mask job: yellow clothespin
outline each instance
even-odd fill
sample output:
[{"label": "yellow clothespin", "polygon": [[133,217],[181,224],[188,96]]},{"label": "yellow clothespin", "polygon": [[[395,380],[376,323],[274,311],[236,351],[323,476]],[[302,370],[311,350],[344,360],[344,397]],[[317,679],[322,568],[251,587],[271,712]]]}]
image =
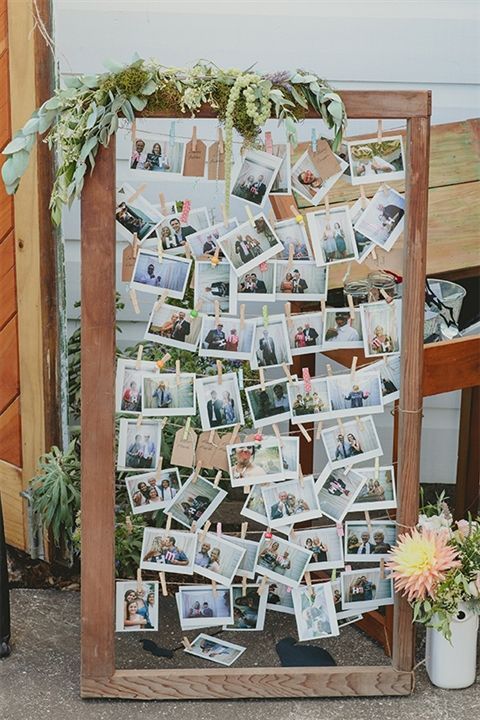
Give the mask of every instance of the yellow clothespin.
[{"label": "yellow clothespin", "polygon": [[135,143],[136,137],[136,119],[134,119],[134,120],[131,124],[131,133],[132,143]]},{"label": "yellow clothespin", "polygon": [[218,244],[217,243],[213,256],[210,257],[210,263],[213,267],[217,267],[220,263],[219,255],[220,253],[220,248]]},{"label": "yellow clothespin", "polygon": [[201,466],[201,462],[198,462],[194,470],[192,477],[192,483],[196,483],[198,477],[200,473],[202,465]]},{"label": "yellow clothespin", "polygon": [[355,307],[353,301],[352,295],[348,293],[347,297],[347,301],[350,313],[350,317],[353,322],[355,319]]},{"label": "yellow clothespin", "polygon": [[134,311],[136,314],[140,314],[140,308],[138,303],[136,291],[133,287],[129,289],[129,294],[130,298]]},{"label": "yellow clothespin", "polygon": [[302,224],[304,223],[304,219],[303,216],[297,207],[293,204],[291,204],[290,207],[291,212],[297,223]]},{"label": "yellow clothespin", "polygon": [[248,220],[253,228],[254,226],[255,228],[255,222],[254,217],[249,206],[247,205],[245,205],[245,211],[247,215]]},{"label": "yellow clothespin", "polygon": [[309,434],[303,425],[304,424],[299,423],[298,426],[299,429],[307,441],[308,442],[310,443],[312,440]]},{"label": "yellow clothespin", "polygon": [[143,348],[144,347],[141,343],[138,348],[136,360],[136,370],[140,370],[142,362]]},{"label": "yellow clothespin", "polygon": [[217,368],[218,384],[222,385],[222,381],[223,377],[222,375],[223,371],[223,368],[221,360],[217,359],[216,364]]},{"label": "yellow clothespin", "polygon": [[357,356],[353,356],[352,361],[351,369],[350,373],[351,383],[354,383],[355,379],[356,368],[357,364],[358,358]]},{"label": "yellow clothespin", "polygon": [[258,373],[259,372],[260,385],[262,390],[265,390],[265,380],[264,369],[263,367],[259,367]]},{"label": "yellow clothespin", "polygon": [[158,370],[159,370],[163,369],[164,365],[171,359],[171,355],[167,352],[161,359],[156,361],[156,363]]},{"label": "yellow clothespin", "polygon": [[180,376],[180,371],[181,373],[180,364],[180,359],[177,359],[175,362],[176,382],[177,388],[180,384],[181,379]]},{"label": "yellow clothespin", "polygon": [[187,259],[190,259],[192,254],[191,249],[191,247],[187,239],[185,242],[184,247],[185,255]]}]

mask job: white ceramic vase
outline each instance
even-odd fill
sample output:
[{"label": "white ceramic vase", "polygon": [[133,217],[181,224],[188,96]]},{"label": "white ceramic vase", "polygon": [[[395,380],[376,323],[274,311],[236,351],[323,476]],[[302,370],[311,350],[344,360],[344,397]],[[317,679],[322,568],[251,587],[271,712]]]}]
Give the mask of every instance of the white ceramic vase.
[{"label": "white ceramic vase", "polygon": [[467,609],[465,605],[461,603],[456,617],[451,621],[451,643],[439,631],[427,627],[426,644],[426,669],[431,682],[438,687],[448,689],[460,689],[472,685],[475,681],[476,674],[477,640],[479,624],[479,615]]}]

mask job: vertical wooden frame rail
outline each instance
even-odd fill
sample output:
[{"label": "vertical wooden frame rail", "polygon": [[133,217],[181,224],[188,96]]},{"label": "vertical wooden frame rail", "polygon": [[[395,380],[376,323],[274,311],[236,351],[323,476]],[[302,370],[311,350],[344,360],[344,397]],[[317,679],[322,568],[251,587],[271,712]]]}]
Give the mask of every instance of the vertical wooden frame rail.
[{"label": "vertical wooden frame rail", "polygon": [[[413,690],[414,637],[410,607],[403,600],[396,599],[393,665],[322,668],[256,668],[116,670],[114,644],[114,490],[115,264],[115,143],[112,139],[109,148],[99,150],[94,173],[87,175],[82,198],[82,307],[82,651],[81,692],[83,697],[112,697],[128,699],[228,699],[237,698],[405,695]],[[427,225],[429,138],[431,99],[430,91],[344,91],[342,95],[350,119],[407,119],[407,196],[404,262],[402,381],[399,411],[398,523],[407,526],[415,525],[418,509],[423,353],[423,308]],[[215,117],[214,110],[205,106],[197,117]],[[98,582],[102,584],[102,603],[98,603]],[[312,111],[308,118],[319,119]]]}]

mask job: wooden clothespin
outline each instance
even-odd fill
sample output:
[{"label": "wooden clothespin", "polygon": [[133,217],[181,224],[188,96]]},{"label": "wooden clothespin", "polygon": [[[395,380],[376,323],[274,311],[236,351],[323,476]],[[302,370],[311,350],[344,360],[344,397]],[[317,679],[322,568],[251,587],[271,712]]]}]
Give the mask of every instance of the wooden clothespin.
[{"label": "wooden clothespin", "polygon": [[328,196],[328,192],[324,197],[325,214],[326,224],[329,224],[331,219],[330,216],[330,205]]},{"label": "wooden clothespin", "polygon": [[341,522],[337,522],[336,525],[336,530],[337,534],[339,537],[343,537],[344,535],[344,530],[343,523]]},{"label": "wooden clothespin", "polygon": [[351,464],[346,466],[343,469],[343,473],[345,476],[349,474],[352,469],[353,466]]},{"label": "wooden clothespin", "polygon": [[290,272],[293,266],[294,260],[294,247],[293,243],[290,243],[288,250],[289,253],[288,258],[287,267],[287,271]]},{"label": "wooden clothespin", "polygon": [[196,533],[197,529],[197,522],[195,521],[193,521],[190,527],[190,532],[192,533]]},{"label": "wooden clothespin", "polygon": [[245,210],[248,220],[253,228],[254,226],[255,228],[255,222],[254,217],[249,206],[247,205],[245,205]]},{"label": "wooden clothespin", "polygon": [[142,424],[143,420],[143,416],[142,413],[139,413],[136,420],[136,427],[139,428]]},{"label": "wooden clothespin", "polygon": [[214,302],[215,314],[215,325],[218,325],[220,321],[220,305],[219,300],[215,300]]},{"label": "wooden clothespin", "polygon": [[285,313],[288,325],[292,325],[293,323],[293,319],[291,313],[291,304],[290,302],[286,302],[284,307],[285,309]]},{"label": "wooden clothespin", "polygon": [[130,288],[129,291],[129,295],[134,311],[136,314],[140,314],[140,308],[138,302],[136,291],[134,288]]},{"label": "wooden clothespin", "polygon": [[381,119],[377,121],[377,140],[380,141],[382,140],[383,130],[383,122]]},{"label": "wooden clothespin", "polygon": [[343,277],[343,284],[347,283],[348,279],[350,275],[352,266],[352,262],[349,262],[347,266],[347,269]]},{"label": "wooden clothespin", "polygon": [[247,532],[248,528],[248,522],[243,522],[242,521],[241,526],[240,538],[245,540]]},{"label": "wooden clothespin", "polygon": [[379,478],[380,462],[380,458],[377,456],[374,461],[374,480],[378,480]]},{"label": "wooden clothespin", "polygon": [[137,583],[137,590],[140,592],[142,592],[143,588],[142,576],[142,572],[140,568],[138,568],[137,571],[136,579]]},{"label": "wooden clothespin", "polygon": [[268,153],[272,154],[273,152],[273,148],[272,135],[270,131],[266,131],[265,134],[265,151]]},{"label": "wooden clothespin", "polygon": [[358,358],[357,356],[353,356],[352,361],[351,367],[350,374],[351,383],[354,383],[355,379],[356,369]]},{"label": "wooden clothespin", "polygon": [[248,495],[249,494],[251,490],[251,486],[249,485],[245,485],[244,488],[244,494]]},{"label": "wooden clothespin", "polygon": [[337,424],[340,432],[344,437],[345,433],[345,430],[342,419],[341,418],[337,418]]},{"label": "wooden clothespin", "polygon": [[368,205],[368,199],[366,195],[364,186],[360,184],[360,195],[361,207],[365,209]]},{"label": "wooden clothespin", "polygon": [[373,260],[378,264],[378,259],[377,254],[375,248],[375,247],[372,243],[372,246],[370,252],[371,255]]},{"label": "wooden clothespin", "polygon": [[305,581],[306,585],[309,590],[309,591],[313,592],[312,584],[311,575],[309,571],[306,571],[304,574]]},{"label": "wooden clothespin", "polygon": [[199,537],[200,543],[204,543],[206,535],[211,525],[211,521],[207,520],[204,526],[201,531],[200,530]]},{"label": "wooden clothespin", "polygon": [[222,534],[222,524],[221,522],[217,522],[216,527],[216,533],[219,538]]},{"label": "wooden clothespin", "polygon": [[322,318],[323,322],[325,322],[326,316],[326,302],[323,298],[320,302],[321,304],[321,310]]},{"label": "wooden clothespin", "polygon": [[197,148],[197,127],[194,125],[192,129],[192,134],[191,138],[192,146],[192,151],[195,152]]},{"label": "wooden clothespin", "polygon": [[233,444],[235,443],[239,434],[241,428],[241,424],[237,423],[234,427],[233,429],[231,438],[230,443]]},{"label": "wooden clothespin", "polygon": [[223,368],[221,360],[217,359],[216,362],[217,370],[218,384],[220,385],[222,384],[223,374]]},{"label": "wooden clothespin", "polygon": [[154,305],[154,310],[155,312],[159,310],[162,305],[164,304],[168,297],[169,292],[168,289],[164,289],[158,298]]},{"label": "wooden clothespin", "polygon": [[140,245],[140,244],[137,233],[133,233],[132,246],[132,254],[134,258],[136,258],[138,253],[138,249]]},{"label": "wooden clothespin", "polygon": [[213,267],[217,267],[220,263],[219,255],[220,253],[220,248],[218,244],[217,244],[215,248],[214,254],[210,258],[210,263]]},{"label": "wooden clothespin", "polygon": [[332,368],[330,364],[326,364],[326,369],[328,377],[329,376],[333,376],[333,373]]},{"label": "wooden clothespin", "polygon": [[282,437],[280,433],[280,431],[277,424],[273,422],[272,427],[273,430],[280,447],[283,447]]},{"label": "wooden clothespin", "polygon": [[245,325],[245,304],[241,304],[240,307],[240,329],[243,330]]},{"label": "wooden clothespin", "polygon": [[171,527],[172,520],[172,516],[171,513],[168,513],[166,517],[167,517],[165,528],[166,532],[169,532]]},{"label": "wooden clothespin", "polygon": [[243,596],[245,596],[247,591],[247,578],[248,577],[244,576],[242,578],[242,592]]},{"label": "wooden clothespin", "polygon": [[135,118],[131,124],[131,135],[132,143],[135,143],[136,139],[136,120]]},{"label": "wooden clothespin", "polygon": [[366,511],[368,510],[364,511],[365,516],[365,520],[370,534],[372,533],[372,527],[370,515],[368,511]]},{"label": "wooden clothespin", "polygon": [[190,642],[186,636],[184,636],[182,640],[182,644],[183,644],[186,650],[192,650],[192,647]]},{"label": "wooden clothespin", "polygon": [[350,318],[353,322],[355,319],[355,307],[353,301],[352,295],[348,293],[347,298],[347,300],[350,313]]},{"label": "wooden clothespin", "polygon": [[215,580],[212,580],[212,595],[215,597],[217,597],[218,593],[217,584]]},{"label": "wooden clothespin", "polygon": [[303,425],[304,424],[299,423],[298,426],[299,429],[309,444],[312,440],[309,434]]},{"label": "wooden clothespin", "polygon": [[323,426],[323,422],[322,421],[318,421],[317,423],[316,432],[316,440],[318,440],[321,438],[321,434]]},{"label": "wooden clothespin", "polygon": [[128,203],[132,203],[144,192],[147,187],[147,183],[142,183],[135,191],[127,200]]},{"label": "wooden clothespin", "polygon": [[183,440],[187,440],[190,430],[191,420],[191,416],[187,417],[186,423],[184,429],[183,436]]},{"label": "wooden clothespin", "polygon": [[301,487],[304,487],[304,477],[301,465],[299,462],[298,468],[298,472],[299,480]]},{"label": "wooden clothespin", "polygon": [[159,198],[162,216],[163,215],[165,216],[169,214],[168,209],[166,205],[166,201],[165,196],[163,192],[159,192]]},{"label": "wooden clothespin", "polygon": [[216,430],[211,428],[208,440],[208,443],[213,445],[214,443],[215,436]]},{"label": "wooden clothespin", "polygon": [[163,462],[163,456],[160,456],[155,471],[156,479],[159,480],[161,479],[161,475]]},{"label": "wooden clothespin", "polygon": [[167,352],[161,359],[156,361],[156,363],[158,370],[159,370],[163,369],[164,365],[171,359],[171,355]]},{"label": "wooden clothespin", "polygon": [[220,470],[218,470],[214,479],[213,485],[216,487],[218,487],[220,481],[222,476],[222,471]]},{"label": "wooden clothespin", "polygon": [[141,369],[143,350],[144,347],[141,343],[138,348],[136,359],[136,362],[135,366],[136,370],[140,370]]},{"label": "wooden clothespin", "polygon": [[163,572],[159,572],[159,578],[161,586],[162,594],[165,597],[169,596],[168,595],[167,585],[166,582],[165,573]]},{"label": "wooden clothespin", "polygon": [[134,528],[130,515],[126,515],[125,519],[125,523],[127,530],[127,532],[129,535],[133,533]]},{"label": "wooden clothespin", "polygon": [[157,255],[159,263],[163,263],[163,253],[164,253],[162,241],[160,237],[157,240]]},{"label": "wooden clothespin", "polygon": [[260,595],[262,595],[265,589],[266,585],[268,585],[268,579],[265,577],[267,576],[262,576],[262,579],[259,586],[257,590],[257,594]]},{"label": "wooden clothespin", "polygon": [[265,390],[265,380],[264,369],[263,367],[259,367],[258,372],[259,372],[259,376],[260,384],[262,390]]},{"label": "wooden clothespin", "polygon": [[381,558],[380,563],[380,580],[385,580],[385,563],[384,558]]},{"label": "wooden clothespin", "polygon": [[286,377],[287,377],[289,385],[293,383],[293,378],[290,371],[289,367],[287,363],[282,363],[282,368],[284,371]]},{"label": "wooden clothespin", "polygon": [[387,303],[390,304],[393,300],[392,296],[389,295],[384,288],[380,288],[380,293]]},{"label": "wooden clothespin", "polygon": [[201,462],[198,462],[196,466],[192,475],[192,483],[196,483],[197,480],[201,470],[202,465]]},{"label": "wooden clothespin", "polygon": [[295,204],[290,204],[290,209],[294,218],[298,224],[304,224],[304,220],[303,216]]},{"label": "wooden clothespin", "polygon": [[355,419],[357,427],[360,432],[363,430],[364,430],[364,424],[360,416],[356,416]]},{"label": "wooden clothespin", "polygon": [[181,379],[180,374],[181,372],[180,359],[176,359],[175,364],[176,382],[177,388],[180,384]]}]

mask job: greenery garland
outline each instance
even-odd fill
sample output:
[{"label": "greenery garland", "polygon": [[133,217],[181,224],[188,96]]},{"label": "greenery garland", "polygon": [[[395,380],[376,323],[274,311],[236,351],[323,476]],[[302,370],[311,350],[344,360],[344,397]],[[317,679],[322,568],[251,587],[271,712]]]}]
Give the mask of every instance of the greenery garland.
[{"label": "greenery garland", "polygon": [[59,90],[36,111],[2,152],[8,156],[2,168],[2,175],[8,194],[14,194],[29,163],[29,157],[37,135],[48,133],[45,140],[57,153],[58,165],[50,202],[53,223],[60,224],[62,205],[70,205],[74,199],[80,197],[87,169],[93,170],[99,145],[107,146],[111,135],[116,132],[122,117],[133,123],[137,111],[146,115],[161,111],[176,115],[180,112],[194,116],[204,103],[214,108],[225,127],[225,149],[226,199],[229,195],[233,128],[243,136],[245,144],[254,143],[264,123],[272,115],[284,122],[290,142],[296,143],[296,123],[304,117],[308,109],[314,109],[334,132],[333,149],[338,150],[346,123],[346,113],[342,99],[327,83],[316,75],[302,70],[261,75],[250,69],[243,71],[236,69],[223,70],[203,60],[190,68],[167,68],[154,61],[135,57],[130,65],[122,66],[112,62],[104,63],[110,72],[97,75],[84,75],[65,78],[65,88]]}]

